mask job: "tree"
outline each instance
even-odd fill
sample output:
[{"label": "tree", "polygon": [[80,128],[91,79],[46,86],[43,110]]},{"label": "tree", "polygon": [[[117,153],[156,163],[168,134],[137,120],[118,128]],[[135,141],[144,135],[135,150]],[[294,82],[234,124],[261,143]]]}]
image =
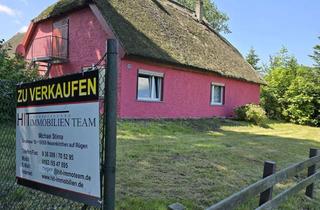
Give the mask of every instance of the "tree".
[{"label": "tree", "polygon": [[307,67],[300,66],[298,70],[297,75],[292,81],[290,85],[286,91],[282,99],[287,103],[283,111],[283,115],[285,119],[294,123],[301,124],[320,126],[320,87],[317,82],[319,79],[316,74],[316,69]]},{"label": "tree", "polygon": [[290,66],[296,66],[297,64],[297,60],[293,55],[289,55],[289,53],[288,49],[284,46],[283,46],[276,55],[270,56],[269,63],[270,61],[270,65],[269,67],[270,69],[279,68],[286,68]]},{"label": "tree", "polygon": [[259,63],[260,59],[256,53],[254,48],[252,46],[251,49],[250,48],[248,55],[247,53],[246,59],[249,64],[251,64],[251,66],[256,70],[258,71],[262,68],[258,66],[258,61]]},{"label": "tree", "polygon": [[[315,62],[314,66],[317,66],[315,67],[320,68],[320,45],[315,45],[313,49],[314,49],[313,55],[310,55],[310,56]],[[320,37],[318,37],[319,38],[320,40]]]},{"label": "tree", "polygon": [[275,56],[271,56],[268,73],[264,78],[268,85],[262,87],[261,96],[261,103],[270,118],[281,119],[296,123],[316,126],[320,126],[320,86],[318,85],[320,82],[320,71],[319,69],[303,66],[298,64],[297,59],[293,56],[289,56],[287,48],[282,48]]},{"label": "tree", "polygon": [[[218,10],[218,9],[215,3],[211,0],[204,0],[204,4],[205,16],[206,19],[209,23],[216,31],[226,33],[231,33],[230,28],[229,30],[228,23],[229,17],[224,13]],[[196,0],[177,0],[177,2],[192,10],[196,9],[195,8]]]},{"label": "tree", "polygon": [[35,69],[26,70],[27,64],[21,56],[17,55],[13,56],[9,56],[8,52],[12,48],[6,44],[4,47],[4,40],[0,40],[0,103],[0,121],[15,120],[15,115],[10,111],[14,108],[16,103],[16,99],[15,94],[16,84],[20,82],[26,82],[34,80],[38,77],[37,72]]},{"label": "tree", "polygon": [[11,50],[11,46],[5,46],[4,44],[4,40],[0,40],[0,80],[4,81],[10,81],[15,83],[22,82],[27,82],[32,80],[38,77],[37,72],[35,69],[31,69],[27,70],[27,64],[21,56],[17,55],[10,57],[8,51]]}]

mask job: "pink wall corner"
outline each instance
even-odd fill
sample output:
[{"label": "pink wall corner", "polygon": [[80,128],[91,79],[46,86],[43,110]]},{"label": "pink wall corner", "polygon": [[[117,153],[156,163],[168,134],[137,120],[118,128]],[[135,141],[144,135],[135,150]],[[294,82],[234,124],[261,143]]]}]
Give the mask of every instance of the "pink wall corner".
[{"label": "pink wall corner", "polygon": [[107,34],[103,30],[99,23],[89,8],[87,8],[72,13],[68,15],[69,19],[69,62],[65,64],[61,65],[54,65],[50,75],[54,77],[68,74],[80,72],[83,67],[87,67],[97,63],[101,59],[105,52],[105,42],[107,38]]},{"label": "pink wall corner", "polygon": [[[219,116],[229,117],[233,115],[233,108],[249,103],[259,103],[260,85],[256,84],[220,77],[210,73],[201,73],[188,71],[181,69],[176,69],[168,67],[146,64],[136,61],[122,60],[121,71],[122,78],[121,81],[121,93],[120,118],[199,118]],[[142,69],[152,71],[164,73],[163,102],[143,102],[137,100],[137,77],[138,69]],[[225,104],[222,106],[214,106],[210,105],[211,92],[210,88],[212,82],[225,84]]]},{"label": "pink wall corner", "polygon": [[[54,77],[73,73],[80,72],[82,67],[88,67],[96,63],[101,59],[105,52],[106,46],[106,41],[109,35],[104,31],[99,22],[89,8],[86,8],[73,12],[66,16],[69,18],[69,59],[67,63],[61,64],[53,64],[51,71],[50,76]],[[47,20],[37,24],[34,32],[33,39],[42,37],[52,35],[52,26],[53,20]],[[27,54],[26,59],[31,59],[31,53],[30,45]],[[48,49],[42,49],[44,51]]]},{"label": "pink wall corner", "polygon": [[[107,39],[115,39],[115,36],[110,28],[97,9],[94,5],[89,5],[91,6],[74,12],[62,17],[69,17],[69,59],[67,63],[59,64],[54,64],[50,72],[50,76],[53,77],[80,72],[82,68],[91,66],[99,61],[106,52],[106,43]],[[26,58],[28,60],[32,59],[31,45],[33,39],[52,35],[53,23],[54,20],[47,20],[34,25],[33,31],[30,43],[27,47]],[[125,53],[123,48],[118,41],[118,68],[120,69],[121,62],[120,62]],[[46,70],[45,68],[39,66],[39,74],[44,75]],[[121,92],[120,90],[118,93],[118,103],[120,108]],[[43,48],[38,54],[44,53],[48,49]],[[121,73],[119,70],[119,85],[121,78]],[[100,65],[104,65],[104,60]],[[121,88],[120,84],[118,88]]]},{"label": "pink wall corner", "polygon": [[[35,26],[33,33],[31,35],[32,38],[30,39],[32,40],[48,36],[52,35],[52,21],[50,20],[47,21],[42,23]],[[32,42],[33,41],[29,42],[28,46],[25,46],[26,50],[26,54],[25,58],[28,60],[31,60],[33,55],[33,53],[38,54],[44,53],[49,49],[44,49],[38,50],[35,52],[32,48]],[[44,44],[44,42],[42,43],[40,43],[40,45]]]}]

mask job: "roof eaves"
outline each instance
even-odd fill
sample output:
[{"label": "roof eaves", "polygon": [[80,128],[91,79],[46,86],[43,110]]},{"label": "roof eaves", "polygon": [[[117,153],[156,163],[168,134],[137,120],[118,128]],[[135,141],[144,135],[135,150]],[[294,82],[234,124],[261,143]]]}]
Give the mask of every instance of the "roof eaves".
[{"label": "roof eaves", "polygon": [[179,68],[184,68],[196,71],[196,72],[209,73],[218,75],[222,77],[238,80],[247,82],[255,84],[261,84],[265,85],[266,83],[259,75],[260,80],[259,81],[255,81],[241,77],[237,77],[233,75],[230,75],[215,69],[208,69],[200,68],[196,66],[179,63],[175,62],[171,62],[166,60],[163,60],[156,58],[147,57],[142,55],[130,54],[126,54],[126,58],[132,59],[147,60],[151,62],[159,63],[162,64],[166,64],[172,66],[181,67]]}]

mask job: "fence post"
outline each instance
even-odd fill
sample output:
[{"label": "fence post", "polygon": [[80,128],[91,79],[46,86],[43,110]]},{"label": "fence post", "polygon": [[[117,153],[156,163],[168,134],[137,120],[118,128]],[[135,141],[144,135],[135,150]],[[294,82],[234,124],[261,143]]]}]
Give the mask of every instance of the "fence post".
[{"label": "fence post", "polygon": [[105,161],[104,166],[105,170],[104,177],[104,187],[103,210],[115,210],[115,181],[116,159],[116,152],[117,118],[117,78],[118,74],[117,65],[117,41],[114,39],[109,39],[107,42],[107,56],[106,61],[105,84],[105,100],[104,98],[105,127],[104,132],[105,130]]},{"label": "fence post", "polygon": [[[314,184],[310,184],[306,189],[306,193],[305,193],[309,198],[313,198],[314,196]],[[316,170],[316,165],[313,165],[308,168],[308,177],[314,174],[315,174]],[[318,150],[313,148],[311,148],[309,154],[309,158],[310,158],[314,157],[318,155]]]},{"label": "fence post", "polygon": [[[276,163],[271,161],[265,161],[264,164],[263,178],[265,178],[275,173],[276,171]],[[260,194],[260,197],[259,206],[263,205],[263,204],[272,199],[272,197],[273,187],[270,187],[270,188]]]}]

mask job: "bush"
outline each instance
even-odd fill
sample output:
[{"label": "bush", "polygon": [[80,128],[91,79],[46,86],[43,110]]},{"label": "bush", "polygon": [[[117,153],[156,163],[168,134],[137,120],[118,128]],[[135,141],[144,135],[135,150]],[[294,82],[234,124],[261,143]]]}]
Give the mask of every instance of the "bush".
[{"label": "bush", "polygon": [[285,49],[282,49],[278,55],[274,57],[271,57],[269,70],[264,78],[267,83],[268,84],[261,87],[261,105],[265,110],[270,119],[284,120],[298,124],[316,126],[320,127],[320,69],[311,67],[303,66],[298,64],[296,58],[287,54],[289,52]]},{"label": "bush", "polygon": [[261,105],[266,111],[269,118],[276,119],[281,119],[298,124],[316,126],[320,126],[320,88],[319,84],[320,80],[320,70],[318,69],[300,66],[295,67],[297,68],[276,68],[271,70],[265,78],[268,84],[268,85],[262,87],[261,96]]},{"label": "bush", "polygon": [[247,105],[235,108],[235,112],[237,119],[250,122],[253,122],[254,124],[262,126],[265,125],[267,118],[266,113],[263,108],[260,107],[262,106],[251,104],[249,104]]},{"label": "bush", "polygon": [[0,122],[11,120],[13,121],[15,120],[16,92],[16,84],[22,82],[29,82],[38,79],[37,70],[28,68],[28,63],[26,63],[22,57],[18,55],[13,56],[9,56],[8,51],[10,50],[10,46],[4,46],[4,40],[0,40]]}]

